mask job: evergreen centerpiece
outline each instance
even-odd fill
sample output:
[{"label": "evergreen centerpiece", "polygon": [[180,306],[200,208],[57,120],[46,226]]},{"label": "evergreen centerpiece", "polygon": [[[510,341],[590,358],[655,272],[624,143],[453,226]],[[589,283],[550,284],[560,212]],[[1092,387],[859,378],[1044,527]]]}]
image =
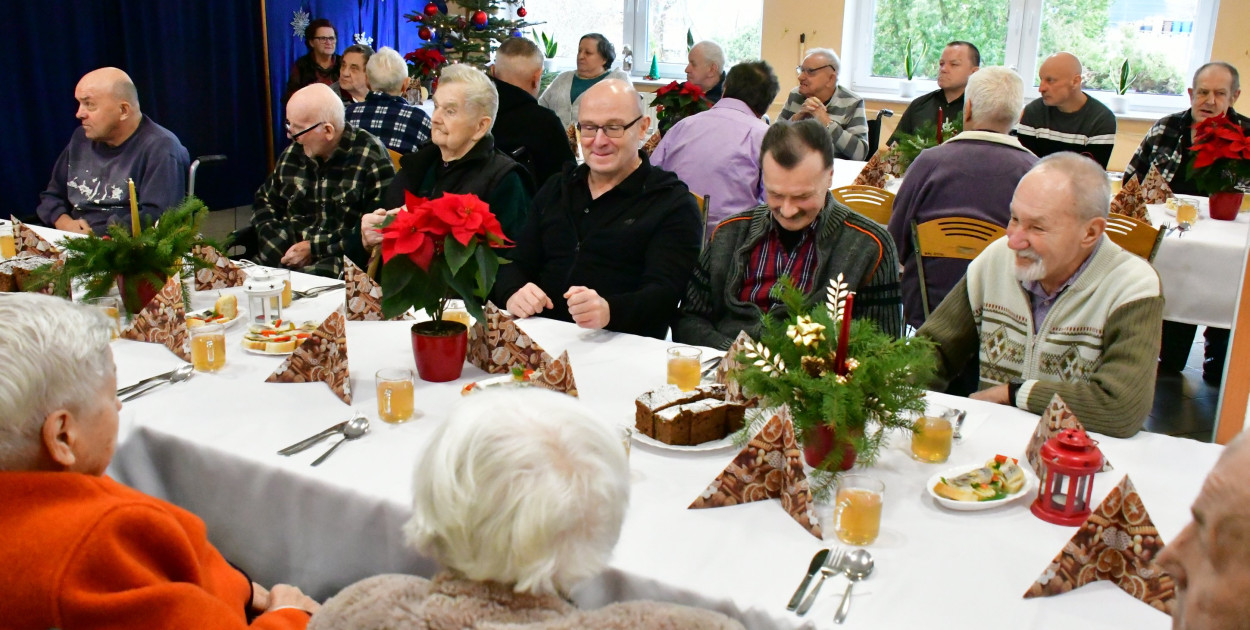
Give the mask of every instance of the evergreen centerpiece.
[{"label": "evergreen centerpiece", "polygon": [[[930,122],[922,123],[913,134],[898,134],[896,141],[890,148],[886,156],[887,160],[897,163],[897,176],[901,177],[920,152],[925,149],[940,145],[946,140],[962,132],[963,128],[963,119],[942,120],[940,129],[936,123]],[[939,109],[939,120],[942,113]]]},{"label": "evergreen centerpiece", "polygon": [[1210,217],[1222,220],[1235,220],[1242,204],[1243,194],[1240,189],[1250,183],[1250,143],[1243,128],[1223,114],[1205,119],[1194,126],[1195,136],[1191,149],[1195,154],[1193,161],[1187,165],[1187,174],[1198,190],[1208,194]]},{"label": "evergreen centerpiece", "polygon": [[66,253],[64,265],[44,267],[37,276],[39,282],[52,283],[57,294],[66,294],[72,281],[78,278],[86,292],[84,299],[105,296],[117,282],[126,309],[133,314],[140,311],[150,297],[162,287],[169,276],[180,273],[185,259],[197,269],[211,267],[211,263],[190,254],[194,246],[207,245],[225,251],[202,236],[201,229],[210,211],[199,198],[187,197],[179,206],[164,212],[154,224],[145,217],[141,220],[142,228],[136,235],[127,227],[116,223],[109,225],[107,236],[101,237],[91,234],[84,237],[64,239],[59,245]]},{"label": "evergreen centerpiece", "polygon": [[[510,19],[506,16],[513,7],[518,7],[516,13],[523,18],[526,13],[522,0],[459,0],[451,4],[458,10],[450,13],[446,0],[428,0],[420,11],[415,11],[405,15],[405,19],[418,24],[418,34],[424,42],[422,48],[440,51],[449,63],[470,63],[483,70],[491,60],[494,51],[502,41],[520,34],[520,30],[531,25],[522,19]],[[508,9],[504,17],[500,17],[501,9]]]},{"label": "evergreen centerpiece", "polygon": [[740,366],[734,376],[748,394],[760,396],[765,406],[789,405],[798,439],[809,446],[833,433],[829,453],[818,456],[819,466],[809,456],[808,463],[825,472],[837,472],[847,448],[854,447],[860,464],[869,465],[875,462],[889,428],[912,432],[914,419],[904,412],[924,413],[925,387],[934,369],[933,343],[921,338],[893,339],[868,320],[850,320],[853,300],[841,275],[830,282],[825,303],[814,309],[789,277],[782,277],[775,289],[791,315],[783,320],[764,314],[760,339],[738,356]]},{"label": "evergreen centerpiece", "polygon": [[679,121],[687,117],[711,108],[712,104],[705,96],[703,91],[698,85],[688,82],[679,83],[675,81],[657,90],[652,104],[656,110],[658,130],[661,136]]}]

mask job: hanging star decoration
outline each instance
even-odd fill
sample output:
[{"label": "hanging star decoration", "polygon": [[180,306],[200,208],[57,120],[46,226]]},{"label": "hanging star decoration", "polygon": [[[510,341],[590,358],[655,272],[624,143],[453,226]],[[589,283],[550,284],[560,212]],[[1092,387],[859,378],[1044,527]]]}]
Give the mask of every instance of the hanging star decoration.
[{"label": "hanging star decoration", "polygon": [[375,38],[369,37],[366,32],[362,32],[354,35],[354,42],[360,45],[371,46]]},{"label": "hanging star decoration", "polygon": [[303,40],[307,28],[310,22],[310,13],[301,8],[293,12],[293,18],[291,24],[293,31],[293,35],[299,39]]}]

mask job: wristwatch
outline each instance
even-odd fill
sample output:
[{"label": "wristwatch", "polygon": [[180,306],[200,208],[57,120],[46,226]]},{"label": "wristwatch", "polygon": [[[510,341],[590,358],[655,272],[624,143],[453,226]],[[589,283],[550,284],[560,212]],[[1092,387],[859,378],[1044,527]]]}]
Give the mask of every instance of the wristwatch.
[{"label": "wristwatch", "polygon": [[1023,380],[1014,378],[1008,381],[1007,385],[1008,399],[1009,399],[1008,404],[1012,406],[1017,406],[1016,398],[1020,388],[1023,384]]}]

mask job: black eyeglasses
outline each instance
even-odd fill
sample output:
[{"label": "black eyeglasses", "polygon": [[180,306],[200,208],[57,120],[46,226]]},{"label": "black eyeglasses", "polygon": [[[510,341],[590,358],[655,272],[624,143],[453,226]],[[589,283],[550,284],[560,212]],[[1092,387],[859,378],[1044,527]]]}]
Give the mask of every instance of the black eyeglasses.
[{"label": "black eyeglasses", "polygon": [[641,115],[625,125],[617,124],[598,125],[578,122],[576,125],[577,130],[584,135],[593,137],[601,129],[608,138],[619,138],[623,137],[625,131],[640,121],[643,116]]},{"label": "black eyeglasses", "polygon": [[310,39],[317,42],[334,42],[337,38],[334,36],[317,36]]},{"label": "black eyeglasses", "polygon": [[796,67],[796,73],[799,75],[813,76],[822,69],[826,68],[835,69],[831,63],[814,68]]},{"label": "black eyeglasses", "polygon": [[322,125],[327,123],[323,122],[319,122],[297,133],[291,134],[291,124],[289,120],[284,122],[285,128],[290,139],[295,140]]}]

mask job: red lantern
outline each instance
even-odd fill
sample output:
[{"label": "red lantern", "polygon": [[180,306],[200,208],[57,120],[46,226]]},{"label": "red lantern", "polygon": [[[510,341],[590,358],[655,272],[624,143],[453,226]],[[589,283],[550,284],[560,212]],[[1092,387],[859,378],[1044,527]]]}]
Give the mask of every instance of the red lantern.
[{"label": "red lantern", "polygon": [[1043,479],[1039,488],[1038,495],[1031,508],[1036,517],[1051,523],[1070,526],[1077,526],[1083,523],[1091,513],[1090,501],[1094,476],[1103,467],[1104,459],[1094,440],[1090,439],[1082,429],[1065,429],[1042,445],[1039,454],[1043,468]]},{"label": "red lantern", "polygon": [[428,16],[433,16],[439,12],[438,6],[431,2],[424,7],[424,13]]},{"label": "red lantern", "polygon": [[488,15],[483,11],[479,10],[474,12],[471,18],[474,25],[479,26],[485,26],[488,21]]}]

